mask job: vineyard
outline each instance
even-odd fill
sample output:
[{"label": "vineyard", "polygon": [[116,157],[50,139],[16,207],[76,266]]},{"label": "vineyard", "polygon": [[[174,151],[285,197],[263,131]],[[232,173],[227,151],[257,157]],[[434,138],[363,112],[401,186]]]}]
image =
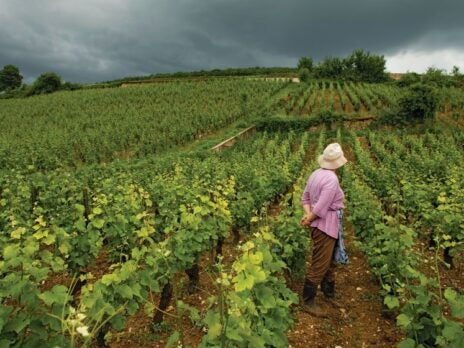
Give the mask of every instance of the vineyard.
[{"label": "vineyard", "polygon": [[349,82],[320,81],[318,82],[313,82],[308,85],[304,85],[288,94],[286,100],[282,100],[280,104],[277,104],[273,111],[290,115],[309,115],[324,110],[361,114],[371,114],[395,104],[400,93],[399,89],[392,86],[382,85],[364,84]]},{"label": "vineyard", "polygon": [[284,86],[283,82],[267,83],[259,81],[242,81],[231,79],[222,81],[175,82],[136,87],[91,90],[59,93],[48,96],[40,96],[25,100],[14,100],[2,101],[0,112],[0,120],[3,130],[0,145],[1,168],[14,168],[32,166],[37,169],[52,169],[65,166],[73,167],[77,164],[90,164],[106,162],[120,158],[137,158],[156,153],[190,142],[203,136],[207,133],[221,128],[248,115],[258,114],[266,99]]},{"label": "vineyard", "polygon": [[[433,124],[398,129],[369,127],[370,119],[395,106],[404,91],[395,85],[326,81],[304,83],[232,78],[218,80],[178,81],[121,88],[87,90],[0,101],[0,290],[0,347],[79,347],[83,346],[112,347],[277,347],[340,346],[464,347],[464,109],[464,92],[456,88],[443,88],[439,113]],[[300,199],[309,174],[318,167],[316,159],[328,143],[340,142],[349,161],[338,173],[344,191],[349,252],[356,255],[351,266],[337,270],[347,278],[345,288],[337,287],[338,300],[345,301],[343,310],[331,309],[332,318],[315,320],[301,311],[299,296],[311,245],[308,231],[298,225],[303,212]],[[220,153],[211,151],[210,146],[253,124],[262,117],[275,116],[315,120],[310,128],[282,131],[261,128]],[[316,118],[325,110],[346,115],[334,122]],[[356,321],[365,312],[359,303],[372,303],[368,317]],[[365,276],[356,273],[348,273],[355,264]]]}]

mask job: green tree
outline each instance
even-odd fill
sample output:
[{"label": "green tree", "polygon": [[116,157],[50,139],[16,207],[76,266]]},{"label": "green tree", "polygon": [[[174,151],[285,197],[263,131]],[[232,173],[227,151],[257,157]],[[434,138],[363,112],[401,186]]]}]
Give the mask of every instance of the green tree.
[{"label": "green tree", "polygon": [[349,71],[351,70],[352,79],[360,81],[371,82],[383,82],[387,81],[388,77],[385,71],[386,67],[386,61],[383,55],[375,55],[365,51],[361,49],[356,49],[345,61],[346,65]]},{"label": "green tree", "polygon": [[300,70],[304,68],[308,69],[308,70],[310,73],[313,69],[313,59],[310,57],[300,57],[299,61],[298,62],[297,69]]},{"label": "green tree", "polygon": [[439,104],[439,94],[434,86],[422,83],[418,83],[411,86],[409,89],[399,101],[399,111],[405,120],[411,122],[422,122],[428,119],[433,119],[438,108]]},{"label": "green tree", "polygon": [[0,91],[15,89],[16,88],[20,88],[23,77],[24,76],[20,75],[19,69],[15,66],[11,65],[5,65],[1,71],[0,69]]},{"label": "green tree", "polygon": [[360,49],[358,50],[354,50],[352,54],[346,58],[333,57],[326,57],[315,69],[316,76],[322,78],[332,78],[355,81],[374,82],[383,82],[387,81],[389,77],[385,71],[386,62],[384,56],[371,54]]},{"label": "green tree", "polygon": [[340,78],[343,76],[345,68],[343,60],[337,57],[327,57],[321,62],[320,62],[316,70],[317,77],[324,78]]},{"label": "green tree", "polygon": [[53,72],[48,72],[40,75],[34,83],[32,87],[31,94],[35,94],[50,93],[54,92],[60,89],[62,84],[61,77],[57,74]]},{"label": "green tree", "polygon": [[448,87],[450,86],[452,82],[449,76],[446,75],[444,70],[433,67],[429,67],[426,72],[422,77],[422,81],[425,83],[431,83],[437,86],[438,87]]}]

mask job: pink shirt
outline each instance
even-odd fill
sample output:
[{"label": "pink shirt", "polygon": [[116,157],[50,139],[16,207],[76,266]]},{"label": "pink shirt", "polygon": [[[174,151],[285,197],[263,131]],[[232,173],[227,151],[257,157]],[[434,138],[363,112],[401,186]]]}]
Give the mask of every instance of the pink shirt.
[{"label": "pink shirt", "polygon": [[313,213],[319,217],[312,222],[311,226],[315,227],[324,232],[331,237],[338,239],[338,234],[339,222],[336,210],[344,208],[343,202],[344,194],[340,186],[337,175],[333,171],[321,168],[319,168],[313,172],[309,178],[302,196],[302,204],[309,204]]}]

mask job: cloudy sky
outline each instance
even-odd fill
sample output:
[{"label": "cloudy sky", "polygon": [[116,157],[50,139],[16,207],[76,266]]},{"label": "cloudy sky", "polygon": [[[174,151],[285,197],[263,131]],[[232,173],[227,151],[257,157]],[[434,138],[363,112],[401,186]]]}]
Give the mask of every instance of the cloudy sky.
[{"label": "cloudy sky", "polygon": [[450,71],[454,64],[464,71],[464,0],[212,0],[0,0],[0,68],[7,64],[17,65],[28,82],[47,70],[57,72],[67,81],[90,82],[155,73],[231,67],[272,66],[295,66],[299,56],[311,56],[317,61],[327,56],[347,56],[355,47],[386,56],[389,72],[423,71],[430,66]]}]

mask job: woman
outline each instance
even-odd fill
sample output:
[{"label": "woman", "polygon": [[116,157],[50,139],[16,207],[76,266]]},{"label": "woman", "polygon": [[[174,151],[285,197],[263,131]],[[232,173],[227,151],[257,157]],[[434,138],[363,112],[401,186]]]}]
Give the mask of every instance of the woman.
[{"label": "woman", "polygon": [[318,285],[321,284],[321,289],[327,298],[334,298],[335,284],[334,274],[335,262],[342,263],[348,262],[342,239],[342,214],[344,194],[341,188],[335,171],[347,162],[339,143],[332,143],[326,147],[323,153],[318,159],[320,168],[314,171],[309,178],[302,196],[302,203],[305,213],[300,224],[305,227],[312,227],[312,253],[311,266],[305,280],[303,292],[304,309],[314,315],[323,315],[321,309],[316,305],[315,300]]}]

